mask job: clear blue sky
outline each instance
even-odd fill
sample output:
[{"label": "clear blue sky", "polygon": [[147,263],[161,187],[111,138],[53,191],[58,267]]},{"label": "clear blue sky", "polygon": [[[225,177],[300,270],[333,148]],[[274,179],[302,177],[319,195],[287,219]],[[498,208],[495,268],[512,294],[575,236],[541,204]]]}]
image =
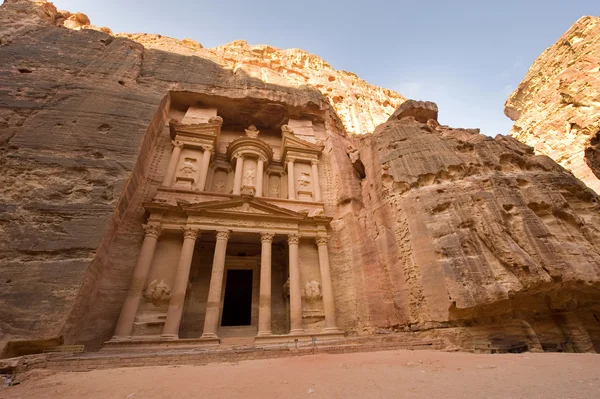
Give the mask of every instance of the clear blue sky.
[{"label": "clear blue sky", "polygon": [[485,134],[507,133],[513,123],[503,114],[503,105],[510,92],[515,89],[536,57],[556,40],[582,15],[600,15],[600,0],[440,1],[412,1],[264,0],[245,1],[235,0],[160,0],[133,1],[121,0],[54,0],[57,8],[86,13],[95,25],[106,26],[117,32],[137,32],[156,33],[177,38],[193,38],[208,48],[242,38],[251,44],[267,44],[282,48],[301,48],[326,60],[335,68],[354,72],[370,83],[392,89],[409,98],[435,101],[440,109],[440,123],[458,127],[480,127]]}]

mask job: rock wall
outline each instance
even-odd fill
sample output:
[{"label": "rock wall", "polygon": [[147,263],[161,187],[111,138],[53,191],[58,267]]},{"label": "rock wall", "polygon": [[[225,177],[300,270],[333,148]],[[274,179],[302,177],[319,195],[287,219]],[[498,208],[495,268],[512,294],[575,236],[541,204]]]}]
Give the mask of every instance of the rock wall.
[{"label": "rock wall", "polygon": [[[6,1],[0,10],[0,230],[0,343],[5,355],[34,351],[37,347],[59,342],[82,343],[95,350],[112,334],[141,242],[144,213],[141,203],[149,199],[168,154],[168,123],[173,97],[209,96],[228,120],[227,107],[241,107],[245,118],[282,118],[281,108],[324,116],[326,135],[322,162],[326,181],[326,213],[332,217],[331,266],[340,326],[349,334],[371,334],[396,330],[425,331],[443,335],[458,345],[487,339],[511,347],[523,342],[536,349],[588,351],[600,348],[598,199],[594,193],[546,156],[534,155],[530,148],[508,137],[488,138],[473,130],[451,129],[436,124],[437,107],[430,103],[408,102],[396,112],[386,110],[378,118],[394,115],[371,134],[349,137],[328,99],[309,85],[290,86],[289,80],[270,84],[249,74],[247,69],[224,67],[216,58],[230,54],[225,48],[198,55],[204,49],[194,43],[171,41],[172,52],[93,29],[64,29],[65,16],[46,2]],[[374,97],[386,94],[375,90]],[[82,19],[66,17],[74,23]]]},{"label": "rock wall", "polygon": [[[239,71],[264,82],[289,87],[299,87],[307,85],[314,87],[326,98],[340,119],[345,130],[350,133],[361,134],[372,132],[376,126],[384,122],[406,98],[391,90],[371,85],[361,79],[354,73],[335,69],[323,59],[300,49],[280,49],[266,45],[250,45],[242,39],[213,48],[205,48],[193,39],[180,40],[156,34],[138,33],[118,33],[113,36],[128,38],[141,44],[147,49],[154,49],[178,54],[205,58],[235,72]],[[56,21],[57,25],[77,30],[86,29],[93,29],[113,34],[109,28],[93,26],[85,14],[60,11]]]},{"label": "rock wall", "polygon": [[515,122],[510,135],[525,143],[534,147],[538,153],[547,155],[569,170],[591,188],[600,193],[600,151],[597,146],[600,140],[600,17],[582,17],[553,45],[543,52],[532,65],[524,79],[508,99],[505,106],[505,114]]},{"label": "rock wall", "polygon": [[[340,202],[351,200],[355,206],[340,206],[334,228],[345,242],[356,242],[348,259],[355,274],[353,285],[361,304],[357,312],[359,330],[407,327],[414,330],[471,326],[488,327],[488,335],[502,335],[508,341],[528,340],[525,335],[538,336],[542,347],[547,349],[568,341],[583,348],[589,348],[600,343],[598,328],[600,289],[600,235],[597,197],[579,181],[546,156],[534,155],[532,149],[509,137],[501,136],[491,139],[475,130],[453,129],[438,125],[433,119],[418,121],[408,112],[379,126],[373,134],[359,137],[356,142],[367,177]],[[518,338],[504,329],[517,323],[526,331],[534,330]],[[575,342],[570,336],[581,330],[586,334]],[[424,114],[429,109],[417,105]]]},{"label": "rock wall", "polygon": [[[152,167],[147,158],[167,120],[166,114],[169,90],[216,95],[233,104],[240,99],[251,98],[274,113],[282,102],[291,107],[325,110],[330,107],[318,91],[309,87],[292,88],[265,83],[249,76],[242,70],[232,71],[208,59],[145,48],[139,43],[92,29],[72,30],[57,26],[64,17],[49,2],[7,1],[0,8],[0,229],[0,349],[9,341],[14,344],[6,350],[18,352],[19,344],[29,347],[48,342],[73,341],[97,321],[84,319],[98,295],[99,282],[105,270],[118,269],[116,276],[128,281],[132,270],[119,270],[114,259],[133,251],[140,242],[139,230],[119,237],[119,231],[128,223],[141,224],[144,217],[140,202],[150,194],[141,191]],[[102,297],[122,303],[126,289],[117,283],[110,295]],[[108,257],[108,249],[115,247],[123,250]],[[122,239],[117,246],[115,237]]]}]

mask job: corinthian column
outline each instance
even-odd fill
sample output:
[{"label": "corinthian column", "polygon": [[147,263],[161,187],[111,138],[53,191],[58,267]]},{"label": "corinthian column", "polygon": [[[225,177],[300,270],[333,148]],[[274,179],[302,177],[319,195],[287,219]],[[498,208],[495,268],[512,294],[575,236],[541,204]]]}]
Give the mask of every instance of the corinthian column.
[{"label": "corinthian column", "polygon": [[271,261],[273,234],[269,233],[261,233],[261,241],[262,245],[261,252],[260,288],[259,306],[258,325],[258,336],[272,335],[271,328],[271,268],[272,266]]},{"label": "corinthian column", "polygon": [[166,319],[162,335],[163,338],[178,338],[178,333],[181,320],[187,287],[188,283],[191,264],[198,231],[198,229],[186,227],[184,230],[184,238],[180,256],[176,271],[175,278],[171,292],[171,298],[169,302]]},{"label": "corinthian column", "polygon": [[237,155],[235,172],[234,181],[233,194],[236,195],[240,195],[241,191],[243,172],[243,168],[244,160],[241,154]]},{"label": "corinthian column", "polygon": [[291,323],[290,334],[300,334],[304,333],[302,319],[302,310],[301,287],[299,261],[299,235],[292,234],[288,236],[289,258],[289,268],[290,290],[290,317]]},{"label": "corinthian column", "polygon": [[227,244],[230,234],[229,230],[217,231],[215,250],[213,260],[212,270],[209,288],[202,338],[218,338],[217,333],[220,306],[226,254]]},{"label": "corinthian column", "polygon": [[197,186],[198,189],[202,191],[206,191],[205,187],[211,158],[213,150],[213,146],[207,145],[203,147],[204,151],[203,152],[202,162],[199,176],[199,180]]},{"label": "corinthian column", "polygon": [[113,340],[123,339],[131,336],[134,321],[147,277],[154,255],[156,246],[160,232],[160,226],[156,225],[144,225],[145,235],[137,262],[134,269],[127,295],[120,314],[114,334]]},{"label": "corinthian column", "polygon": [[320,182],[319,181],[318,169],[317,164],[318,166],[318,162],[317,160],[313,160],[311,161],[312,173],[312,181],[313,185],[314,201],[320,202],[321,200]]},{"label": "corinthian column", "polygon": [[295,182],[294,163],[295,159],[291,157],[288,157],[288,162],[287,160],[288,168],[288,199],[295,199]]},{"label": "corinthian column", "polygon": [[174,140],[172,142],[173,148],[171,156],[162,184],[162,186],[169,187],[172,185],[173,180],[178,162],[183,145],[184,144],[178,141]]},{"label": "corinthian column", "polygon": [[260,157],[257,161],[257,175],[256,192],[255,197],[262,197],[263,193],[263,188],[264,166],[264,160]]},{"label": "corinthian column", "polygon": [[324,236],[318,236],[316,239],[318,250],[319,263],[321,278],[322,293],[325,315],[325,331],[339,331],[337,326],[335,306],[330,271],[328,252],[328,237]]}]

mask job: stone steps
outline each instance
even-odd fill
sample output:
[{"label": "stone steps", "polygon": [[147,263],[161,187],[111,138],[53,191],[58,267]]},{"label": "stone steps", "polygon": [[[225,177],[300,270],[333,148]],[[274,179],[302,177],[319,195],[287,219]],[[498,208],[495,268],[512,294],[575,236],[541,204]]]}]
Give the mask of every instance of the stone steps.
[{"label": "stone steps", "polygon": [[86,353],[78,355],[49,357],[43,362],[39,362],[37,368],[45,368],[66,371],[83,371],[97,369],[125,367],[140,367],[174,365],[203,365],[218,362],[230,362],[287,357],[326,353],[330,354],[364,352],[404,349],[409,350],[420,350],[424,349],[435,350],[443,349],[444,345],[441,340],[415,340],[411,341],[390,339],[384,340],[370,339],[361,339],[360,342],[340,343],[313,345],[283,345],[259,347],[253,345],[241,346],[228,344],[216,347],[141,353]]}]

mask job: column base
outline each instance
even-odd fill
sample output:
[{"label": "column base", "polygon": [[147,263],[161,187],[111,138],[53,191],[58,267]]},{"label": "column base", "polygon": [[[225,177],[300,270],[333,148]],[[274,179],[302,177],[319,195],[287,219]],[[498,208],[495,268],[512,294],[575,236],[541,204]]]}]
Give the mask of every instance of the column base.
[{"label": "column base", "polygon": [[301,335],[305,334],[305,333],[304,329],[292,329],[291,331],[290,329],[289,335]]},{"label": "column base", "polygon": [[324,329],[325,332],[330,333],[344,333],[337,327],[328,327]]},{"label": "column base", "polygon": [[259,331],[257,335],[259,337],[265,337],[272,336],[272,331]]},{"label": "column base", "polygon": [[114,336],[107,342],[124,342],[131,341],[131,336]]},{"label": "column base", "polygon": [[175,340],[179,339],[178,334],[162,334],[160,337],[161,340]]},{"label": "column base", "polygon": [[218,335],[214,333],[203,333],[200,339],[208,339],[212,340],[215,339],[219,339]]}]

